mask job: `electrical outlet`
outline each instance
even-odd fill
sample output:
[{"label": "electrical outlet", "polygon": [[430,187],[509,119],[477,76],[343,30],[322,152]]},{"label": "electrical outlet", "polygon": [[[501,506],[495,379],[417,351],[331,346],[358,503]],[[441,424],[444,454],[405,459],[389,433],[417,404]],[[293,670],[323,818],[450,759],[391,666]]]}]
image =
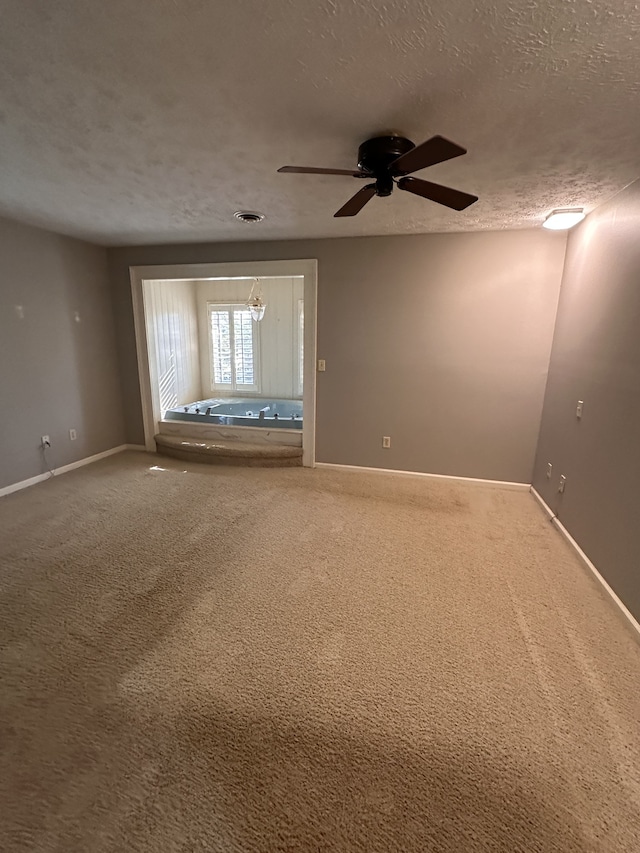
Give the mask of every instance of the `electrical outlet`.
[{"label": "electrical outlet", "polygon": [[565,489],[566,481],[566,476],[561,474],[558,490],[559,493],[564,493]]},{"label": "electrical outlet", "polygon": [[44,448],[49,448],[51,445],[50,437],[48,435],[45,435],[41,436],[41,447]]},{"label": "electrical outlet", "polygon": [[391,437],[389,436],[383,436],[382,441],[382,448],[387,449],[391,447]]},{"label": "electrical outlet", "polygon": [[546,476],[547,479],[551,479],[552,473],[552,463],[547,463]]},{"label": "electrical outlet", "polygon": [[324,359],[319,359],[318,362],[318,371],[321,372],[325,372],[326,368],[326,364]]},{"label": "electrical outlet", "polygon": [[70,430],[69,428],[69,437],[71,441],[75,441],[77,438],[77,432],[75,429],[71,428]]},{"label": "electrical outlet", "polygon": [[576,411],[576,416],[579,420],[582,417],[583,413],[583,401],[579,400],[577,404]]}]

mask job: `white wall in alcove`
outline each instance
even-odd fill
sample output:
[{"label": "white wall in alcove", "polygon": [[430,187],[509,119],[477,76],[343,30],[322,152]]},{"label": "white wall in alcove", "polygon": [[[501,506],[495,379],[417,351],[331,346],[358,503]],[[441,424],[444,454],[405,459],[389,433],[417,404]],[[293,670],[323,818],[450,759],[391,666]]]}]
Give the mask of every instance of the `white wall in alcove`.
[{"label": "white wall in alcove", "polygon": [[[265,314],[259,325],[259,359],[261,380],[259,397],[293,399],[302,397],[299,369],[299,302],[303,300],[304,280],[302,276],[260,277],[266,309]],[[209,303],[243,304],[247,301],[254,279],[250,278],[207,280],[195,282],[196,304],[200,344],[200,381],[203,397],[220,396],[220,390],[212,390],[207,307]]]}]

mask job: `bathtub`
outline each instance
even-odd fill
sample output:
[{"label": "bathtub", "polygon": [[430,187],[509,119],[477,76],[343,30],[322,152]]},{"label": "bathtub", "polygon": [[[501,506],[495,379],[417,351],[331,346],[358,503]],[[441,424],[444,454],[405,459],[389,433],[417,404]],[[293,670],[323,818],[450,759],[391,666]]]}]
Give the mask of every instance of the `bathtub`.
[{"label": "bathtub", "polygon": [[303,409],[301,400],[249,398],[238,398],[226,399],[216,398],[198,401],[169,409],[165,412],[164,420],[188,421],[204,424],[215,424],[233,426],[262,427],[270,429],[303,429]]}]

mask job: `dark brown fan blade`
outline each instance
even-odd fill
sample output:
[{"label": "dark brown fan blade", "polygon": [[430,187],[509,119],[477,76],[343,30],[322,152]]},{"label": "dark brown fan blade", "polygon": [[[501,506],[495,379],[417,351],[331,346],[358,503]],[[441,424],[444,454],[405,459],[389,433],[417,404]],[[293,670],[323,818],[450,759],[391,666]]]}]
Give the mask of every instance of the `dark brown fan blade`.
[{"label": "dark brown fan blade", "polygon": [[334,214],[334,217],[339,217],[352,216],[356,215],[375,194],[376,190],[375,184],[369,184],[361,189],[341,208]]},{"label": "dark brown fan blade", "polygon": [[403,177],[398,180],[397,184],[399,188],[459,211],[463,210],[478,200],[477,196],[465,193],[451,188],[415,178],[409,177]]},{"label": "dark brown fan blade", "polygon": [[357,170],[349,170],[307,167],[283,166],[277,170],[280,173],[309,174],[342,175],[356,177],[371,177],[366,173]]},{"label": "dark brown fan blade", "polygon": [[392,161],[389,168],[393,176],[406,175],[422,169],[467,153],[465,149],[439,135],[433,137]]}]

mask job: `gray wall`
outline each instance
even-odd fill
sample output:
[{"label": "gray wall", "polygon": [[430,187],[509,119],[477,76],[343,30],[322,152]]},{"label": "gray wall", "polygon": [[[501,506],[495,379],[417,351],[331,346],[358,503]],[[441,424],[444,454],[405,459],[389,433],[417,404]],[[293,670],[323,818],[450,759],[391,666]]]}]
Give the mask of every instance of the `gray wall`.
[{"label": "gray wall", "polygon": [[[636,182],[607,204],[592,213],[570,234],[534,475],[533,484],[628,608],[640,619],[640,534],[638,488],[640,471],[640,182]],[[566,491],[562,496],[557,490],[560,474],[567,475]],[[585,401],[582,420],[576,418],[577,400]],[[554,465],[551,481],[544,476],[547,461]]]},{"label": "gray wall", "polygon": [[[143,435],[128,265],[318,258],[318,356],[327,360],[327,372],[317,376],[317,461],[515,481],[530,482],[538,433],[566,242],[565,236],[539,230],[302,241],[125,248],[109,250],[118,325],[128,442],[142,443]],[[383,434],[393,437],[390,451],[380,448]]]},{"label": "gray wall", "polygon": [[[40,445],[40,435],[49,434],[53,443],[47,457],[54,468],[121,444],[125,439],[113,317],[106,263],[106,250],[0,218],[0,488],[46,471]],[[78,435],[76,442],[69,440],[69,428],[76,428]],[[79,312],[80,322],[75,321],[75,312]],[[16,306],[22,306],[22,320]]]}]

